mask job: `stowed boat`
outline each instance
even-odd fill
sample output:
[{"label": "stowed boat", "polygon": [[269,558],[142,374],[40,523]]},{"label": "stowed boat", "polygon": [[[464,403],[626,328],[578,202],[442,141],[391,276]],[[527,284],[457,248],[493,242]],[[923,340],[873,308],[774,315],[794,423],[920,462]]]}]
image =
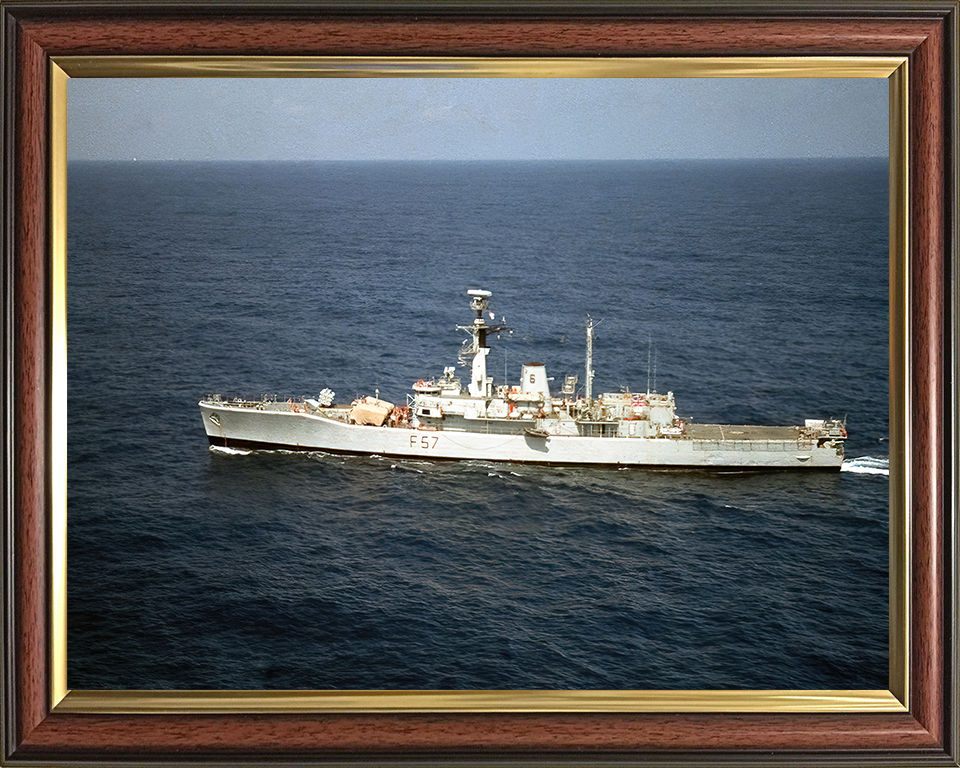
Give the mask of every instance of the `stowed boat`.
[{"label": "stowed boat", "polygon": [[732,470],[755,469],[839,469],[844,458],[845,424],[838,420],[807,420],[803,426],[752,426],[700,424],[676,417],[673,392],[624,392],[592,395],[592,322],[587,322],[587,354],[583,392],[577,390],[577,376],[567,376],[560,392],[554,395],[543,363],[523,364],[518,385],[496,384],[487,373],[488,337],[507,329],[501,324],[488,324],[485,317],[491,292],[471,289],[471,307],[477,314],[471,325],[457,327],[469,335],[459,356],[471,373],[465,387],[453,367],[445,367],[441,377],[416,381],[405,405],[396,405],[374,396],[339,405],[328,388],[315,397],[286,401],[265,397],[258,400],[228,399],[212,394],[198,403],[210,444],[227,447],[325,451],[330,453],[425,459],[480,460],[549,464]]}]

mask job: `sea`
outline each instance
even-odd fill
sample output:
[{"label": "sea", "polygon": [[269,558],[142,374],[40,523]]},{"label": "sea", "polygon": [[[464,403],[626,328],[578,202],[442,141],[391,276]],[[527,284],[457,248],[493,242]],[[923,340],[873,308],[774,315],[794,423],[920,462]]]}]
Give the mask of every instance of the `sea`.
[{"label": "sea", "polygon": [[[77,689],[555,689],[886,689],[888,685],[888,172],[886,158],[680,161],[189,163],[71,162],[68,177],[68,686]],[[404,405],[412,383],[457,364],[471,288],[492,291],[491,310],[514,330],[492,339],[488,366],[497,383],[517,381],[522,363],[543,362],[557,390],[567,375],[584,379],[586,321],[594,321],[594,392],[672,391],[681,417],[704,423],[793,425],[814,417],[847,419],[847,456],[840,473],[662,471],[420,461],[209,447],[197,403],[204,395],[301,397],[331,388],[341,403],[369,394]]]}]

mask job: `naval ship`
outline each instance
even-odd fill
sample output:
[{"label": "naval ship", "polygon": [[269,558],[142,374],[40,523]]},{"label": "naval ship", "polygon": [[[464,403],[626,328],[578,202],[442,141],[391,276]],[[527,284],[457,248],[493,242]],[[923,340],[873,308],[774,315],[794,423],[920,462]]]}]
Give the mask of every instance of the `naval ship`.
[{"label": "naval ship", "polygon": [[456,374],[456,367],[445,367],[441,376],[416,380],[404,406],[373,396],[360,397],[347,404],[336,404],[334,391],[325,388],[318,396],[284,400],[266,396],[259,399],[228,399],[209,394],[198,405],[210,444],[234,449],[280,449],[425,460],[475,460],[534,464],[722,470],[839,470],[844,457],[845,419],[809,419],[801,426],[763,426],[702,424],[676,416],[673,392],[640,391],[592,394],[592,346],[594,323],[587,319],[585,378],[582,389],[577,388],[577,376],[566,376],[559,392],[552,392],[544,364],[536,362],[523,364],[518,384],[496,384],[487,371],[490,337],[508,329],[503,323],[487,322],[491,291],[469,290],[470,308],[477,313],[471,324],[456,327],[467,334],[459,358],[470,374],[465,384]]}]

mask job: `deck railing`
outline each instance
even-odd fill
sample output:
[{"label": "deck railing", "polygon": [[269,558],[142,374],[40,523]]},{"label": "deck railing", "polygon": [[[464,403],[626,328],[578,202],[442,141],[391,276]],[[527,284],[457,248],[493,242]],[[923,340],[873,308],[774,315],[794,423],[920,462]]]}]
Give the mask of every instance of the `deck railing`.
[{"label": "deck railing", "polygon": [[713,440],[693,439],[691,448],[695,451],[728,451],[739,452],[809,450],[813,448],[815,443],[807,441],[789,440]]}]

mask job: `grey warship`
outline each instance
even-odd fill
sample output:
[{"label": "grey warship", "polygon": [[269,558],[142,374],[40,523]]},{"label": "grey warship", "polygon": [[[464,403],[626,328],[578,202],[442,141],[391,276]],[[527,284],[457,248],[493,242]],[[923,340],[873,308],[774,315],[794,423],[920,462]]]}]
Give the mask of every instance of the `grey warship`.
[{"label": "grey warship", "polygon": [[843,459],[847,425],[839,419],[809,419],[797,427],[705,424],[677,416],[673,392],[662,394],[653,391],[592,394],[593,321],[587,320],[584,383],[579,391],[576,376],[566,376],[560,392],[552,393],[544,364],[533,362],[522,365],[520,382],[496,384],[487,371],[490,337],[508,329],[502,324],[486,322],[491,291],[469,290],[470,306],[476,314],[471,324],[456,327],[468,334],[459,356],[470,375],[465,384],[456,374],[456,366],[444,367],[442,375],[415,381],[404,405],[390,403],[376,395],[357,398],[348,404],[336,404],[334,392],[326,388],[318,396],[284,400],[275,398],[229,399],[210,394],[199,402],[204,427],[211,445],[239,449],[279,449],[426,460],[479,460],[495,462],[728,471],[777,470],[840,470]]}]

